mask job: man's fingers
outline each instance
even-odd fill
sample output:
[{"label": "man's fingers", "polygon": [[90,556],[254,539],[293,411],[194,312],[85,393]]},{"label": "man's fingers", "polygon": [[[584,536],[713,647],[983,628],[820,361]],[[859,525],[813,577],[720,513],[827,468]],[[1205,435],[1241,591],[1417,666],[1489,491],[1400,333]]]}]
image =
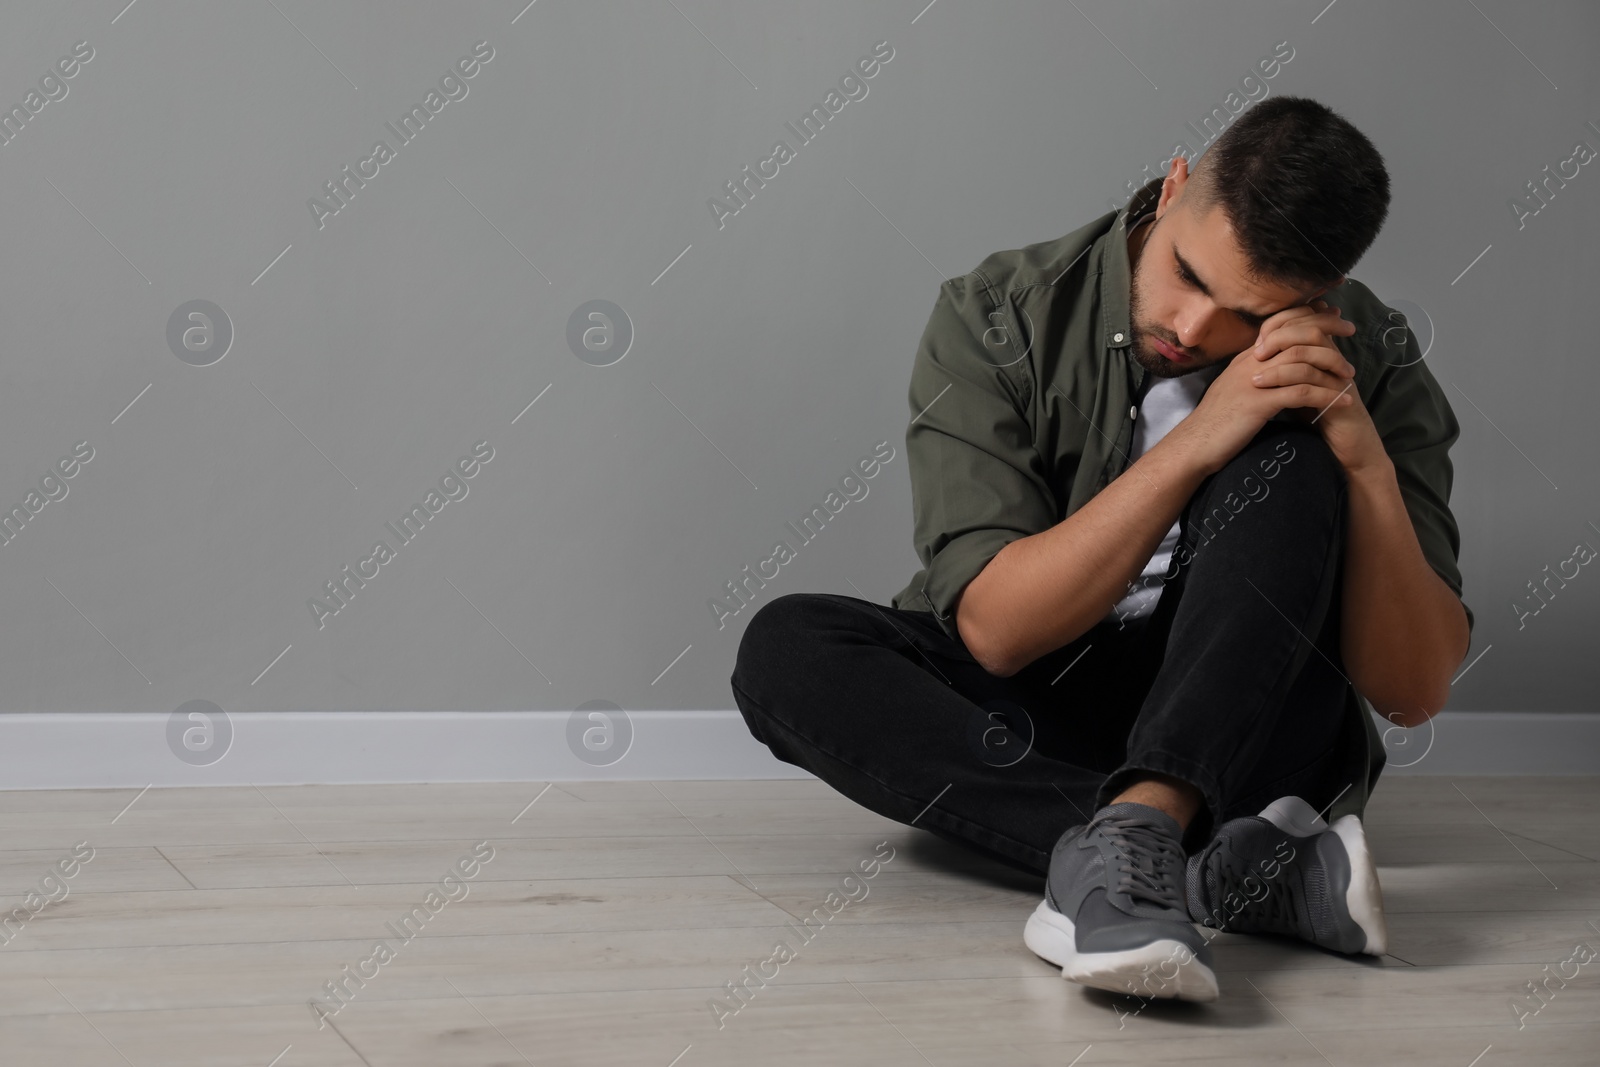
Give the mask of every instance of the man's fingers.
[{"label": "man's fingers", "polygon": [[1345,321],[1334,322],[1325,328],[1309,320],[1287,325],[1260,340],[1251,353],[1257,361],[1265,361],[1298,346],[1303,349],[1298,358],[1316,358],[1319,351],[1327,354],[1318,360],[1327,364],[1330,369],[1350,365],[1341,352],[1329,344],[1330,336],[1348,336],[1356,332],[1355,324]]},{"label": "man's fingers", "polygon": [[1338,378],[1303,362],[1279,364],[1257,373],[1254,385],[1266,392],[1266,399],[1278,410],[1292,410],[1298,415],[1304,410],[1306,421],[1334,407],[1344,408],[1356,403],[1359,399],[1353,379]]},{"label": "man's fingers", "polygon": [[1276,325],[1264,324],[1258,334],[1258,346],[1263,342],[1268,342],[1279,333],[1290,330],[1318,329],[1329,335],[1350,335],[1356,332],[1356,325],[1353,321],[1344,319],[1340,316],[1336,308],[1323,312],[1309,313],[1281,322]]},{"label": "man's fingers", "polygon": [[[1318,318],[1338,316],[1338,309],[1330,309],[1324,301],[1319,301],[1287,308],[1267,318],[1260,327],[1261,336],[1268,335],[1278,328],[1298,319],[1314,317]],[[1322,305],[1319,309],[1318,304]]]},{"label": "man's fingers", "polygon": [[1343,390],[1352,384],[1348,377],[1333,373],[1306,361],[1272,363],[1252,374],[1252,383],[1262,387],[1277,387],[1300,384],[1311,384],[1339,391]]},{"label": "man's fingers", "polygon": [[[1259,330],[1257,343],[1249,350],[1259,359],[1267,359],[1277,350],[1295,343],[1311,343],[1318,339],[1308,331],[1319,330],[1326,336],[1350,336],[1357,332],[1356,323],[1343,319],[1338,308],[1325,307],[1322,311],[1308,305],[1287,309],[1268,319]],[[1277,340],[1280,334],[1285,334],[1289,331],[1294,331],[1295,340]]]},{"label": "man's fingers", "polygon": [[1298,383],[1274,387],[1270,390],[1269,398],[1279,410],[1287,409],[1308,408],[1319,411],[1334,407],[1344,407],[1356,402],[1355,389],[1348,382],[1344,388],[1335,388],[1309,383]]}]

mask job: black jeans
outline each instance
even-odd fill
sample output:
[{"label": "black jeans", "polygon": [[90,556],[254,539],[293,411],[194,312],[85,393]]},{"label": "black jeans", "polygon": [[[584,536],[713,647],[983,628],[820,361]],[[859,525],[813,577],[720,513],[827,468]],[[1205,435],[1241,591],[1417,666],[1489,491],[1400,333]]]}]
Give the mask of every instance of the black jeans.
[{"label": "black jeans", "polygon": [[991,674],[927,612],[901,610],[834,593],[789,593],[764,604],[748,621],[731,679],[733,694],[752,734],[783,761],[805,769],[861,805],[1024,870],[1044,875],[1056,840],[1149,771],[1171,775],[1197,786],[1205,801],[1183,837],[1186,850],[1195,851],[1229,818],[1256,813],[1280,796],[1297,795],[1321,811],[1365,772],[1365,735],[1346,709],[1346,679],[1339,653],[1340,582],[1347,488],[1343,470],[1315,427],[1284,419],[1271,421],[1235,458],[1201,484],[1181,514],[1181,537],[1154,612],[1138,619],[1110,618],[1007,678]]}]

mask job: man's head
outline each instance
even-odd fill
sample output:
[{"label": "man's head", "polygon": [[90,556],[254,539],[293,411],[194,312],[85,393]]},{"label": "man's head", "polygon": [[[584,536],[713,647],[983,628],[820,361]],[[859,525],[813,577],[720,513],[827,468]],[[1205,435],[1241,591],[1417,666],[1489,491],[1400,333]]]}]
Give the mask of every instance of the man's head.
[{"label": "man's head", "polygon": [[[1388,213],[1389,180],[1381,155],[1362,133],[1322,104],[1305,98],[1282,96],[1256,103],[1209,147],[1191,175],[1186,158],[1175,157],[1164,180],[1154,219],[1130,233],[1132,355],[1149,373],[1175,378],[1225,361],[1254,344],[1265,319],[1287,308],[1307,304],[1338,284],[1375,239]],[[1157,339],[1191,359],[1174,362],[1157,349]]]}]

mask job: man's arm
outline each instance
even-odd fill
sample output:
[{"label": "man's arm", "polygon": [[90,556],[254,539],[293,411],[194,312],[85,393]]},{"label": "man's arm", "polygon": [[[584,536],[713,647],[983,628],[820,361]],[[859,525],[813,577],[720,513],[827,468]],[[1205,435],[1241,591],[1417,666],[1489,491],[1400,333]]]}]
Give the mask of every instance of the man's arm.
[{"label": "man's arm", "polygon": [[1392,460],[1381,452],[1362,465],[1347,466],[1348,505],[1342,600],[1341,656],[1352,682],[1382,717],[1405,728],[1419,725],[1442,709],[1449,695],[1451,673],[1464,660],[1469,644],[1469,630],[1463,602],[1426,562],[1401,495]]},{"label": "man's arm", "polygon": [[[1448,697],[1451,674],[1464,659],[1469,645],[1471,619],[1464,604],[1438,568],[1454,569],[1456,533],[1447,505],[1452,472],[1447,453],[1460,431],[1445,398],[1425,366],[1415,338],[1406,329],[1400,363],[1389,362],[1369,391],[1375,405],[1371,410],[1353,388],[1343,403],[1300,415],[1314,423],[1345,471],[1348,491],[1340,647],[1345,669],[1358,691],[1388,720],[1404,727],[1419,725],[1442,709]],[[1258,364],[1286,346],[1338,343],[1308,323],[1290,324],[1263,338],[1253,361]],[[1353,359],[1376,358],[1347,337]],[[1309,306],[1326,312],[1329,302],[1318,298]],[[1263,374],[1265,385],[1287,372]]]},{"label": "man's arm", "polygon": [[[1196,408],[1150,450],[1078,510],[1053,527],[1006,545],[969,584],[956,604],[957,627],[970,652],[990,673],[1007,676],[1087,631],[1107,614],[1148,560],[1201,482],[1231,460],[1282,408],[1339,409],[1358,400],[1346,387],[1354,370],[1328,339],[1329,332],[1347,336],[1356,329],[1332,310],[1301,306],[1274,314],[1260,327],[1263,338],[1292,325],[1289,351],[1265,353],[1271,363],[1237,354],[1209,385]],[[1256,384],[1249,377],[1264,367],[1271,367],[1275,380]],[[1322,340],[1323,344],[1293,344],[1302,337]]]},{"label": "man's arm", "polygon": [[956,605],[957,625],[963,641],[987,672],[1004,677],[1013,675],[1035,659],[1070,642],[1104,618],[1152,556],[1180,512],[1209,472],[1169,434],[1079,509],[1048,530],[1008,543],[964,589]]}]

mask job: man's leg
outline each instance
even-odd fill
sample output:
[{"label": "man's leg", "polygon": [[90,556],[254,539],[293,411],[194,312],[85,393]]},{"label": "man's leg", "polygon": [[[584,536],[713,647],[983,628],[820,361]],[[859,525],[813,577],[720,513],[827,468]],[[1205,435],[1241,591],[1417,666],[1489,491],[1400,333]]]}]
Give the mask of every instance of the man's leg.
[{"label": "man's leg", "polygon": [[1351,745],[1361,741],[1347,732],[1343,669],[1338,654],[1337,606],[1344,536],[1346,485],[1343,470],[1314,426],[1272,420],[1237,456],[1202,484],[1183,512],[1175,576],[1168,581],[1151,619],[1149,654],[1160,663],[1128,740],[1126,761],[1103,782],[1096,803],[1139,798],[1187,823],[1184,843],[1191,852],[1210,839],[1218,826],[1275,785],[1306,789],[1320,800],[1329,782],[1351,765]]},{"label": "man's leg", "polygon": [[[1338,583],[1345,491],[1343,473],[1313,426],[1270,422],[1236,457],[1200,485],[1182,513],[1174,574],[1140,638],[1154,675],[1126,741],[1125,758],[1096,791],[1094,819],[1062,836],[1052,856],[1044,900],[1027,921],[1023,938],[1033,952],[1062,967],[1063,977],[1107,990],[1205,1001],[1219,995],[1209,942],[1193,929],[1197,897],[1203,908],[1223,874],[1187,861],[1186,853],[1210,842],[1230,806],[1262,786],[1258,770],[1272,738],[1280,736],[1297,771],[1338,735],[1341,702],[1303,670],[1313,636],[1324,632]],[[1298,865],[1266,909],[1274,913],[1300,910],[1296,893],[1314,887]],[[1310,703],[1285,709],[1304,673]],[[1329,927],[1321,908],[1313,908],[1314,935]],[[1214,853],[1224,873],[1238,851]],[[1268,768],[1268,780],[1288,781],[1287,768]]]},{"label": "man's leg", "polygon": [[1139,648],[1142,625],[1103,623],[1007,679],[991,675],[927,613],[904,611],[837,594],[791,593],[766,603],[751,619],[741,641],[731,689],[753,735],[782,760],[808,770],[854,801],[884,816],[928,830],[1023,870],[1045,875],[1052,849],[1065,830],[1092,817],[1096,790],[1122,757],[1127,732],[1149,681],[1149,664]]}]

